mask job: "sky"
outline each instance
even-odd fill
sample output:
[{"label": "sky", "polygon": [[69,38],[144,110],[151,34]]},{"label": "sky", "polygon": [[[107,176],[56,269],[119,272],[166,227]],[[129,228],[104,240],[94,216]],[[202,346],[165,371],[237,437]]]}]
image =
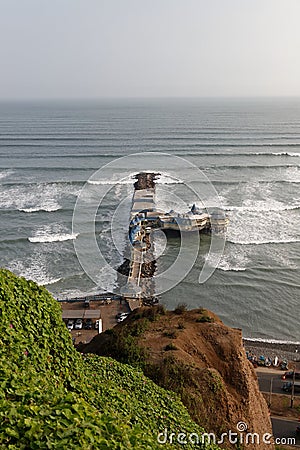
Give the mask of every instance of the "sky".
[{"label": "sky", "polygon": [[238,97],[275,96],[300,96],[300,0],[0,0],[0,99],[88,98],[119,97]]}]

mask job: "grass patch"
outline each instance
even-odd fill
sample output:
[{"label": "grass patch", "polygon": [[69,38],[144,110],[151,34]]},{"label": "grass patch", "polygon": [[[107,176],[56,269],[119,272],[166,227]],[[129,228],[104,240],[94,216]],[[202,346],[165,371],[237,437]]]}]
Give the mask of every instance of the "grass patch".
[{"label": "grass patch", "polygon": [[196,320],[197,323],[213,323],[215,321],[214,318],[211,317],[207,315],[203,315],[199,317]]},{"label": "grass patch", "polygon": [[170,343],[166,345],[164,349],[165,351],[178,350],[178,349],[175,344],[171,343]]},{"label": "grass patch", "polygon": [[170,331],[165,331],[163,334],[164,336],[172,339],[176,339],[177,338],[177,334],[175,330],[168,330]]},{"label": "grass patch", "polygon": [[183,321],[179,321],[178,324],[178,329],[181,330],[182,330],[186,328],[185,325]]},{"label": "grass patch", "polygon": [[180,303],[182,304],[178,304],[174,311],[175,314],[180,315],[187,311],[187,304],[185,303]]}]

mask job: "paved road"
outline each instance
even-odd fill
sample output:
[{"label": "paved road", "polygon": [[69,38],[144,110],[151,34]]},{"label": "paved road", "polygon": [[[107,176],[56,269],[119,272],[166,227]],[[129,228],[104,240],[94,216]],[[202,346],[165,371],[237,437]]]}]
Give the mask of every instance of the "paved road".
[{"label": "paved road", "polygon": [[[272,423],[274,438],[276,439],[277,438],[282,440],[277,444],[287,445],[288,443],[287,441],[283,441],[282,439],[294,438],[297,446],[300,446],[300,436],[296,436],[296,428],[299,423],[298,421],[290,420],[288,420],[276,417],[272,417],[271,419]],[[291,441],[289,445],[294,445]]]},{"label": "paved road", "polygon": [[[284,382],[280,377],[284,372],[279,373],[268,373],[256,371],[257,375],[260,389],[263,392],[270,392],[270,389],[271,379],[273,379],[273,383],[272,392],[274,393],[281,394],[285,394],[289,396],[291,395],[290,393],[286,393],[281,389]],[[300,395],[300,393],[295,393],[295,397]],[[285,380],[288,381],[292,381],[290,380]]]}]

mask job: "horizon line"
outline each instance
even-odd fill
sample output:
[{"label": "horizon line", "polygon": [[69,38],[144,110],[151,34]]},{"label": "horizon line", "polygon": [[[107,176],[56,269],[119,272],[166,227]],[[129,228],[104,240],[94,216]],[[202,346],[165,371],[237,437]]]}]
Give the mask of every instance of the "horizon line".
[{"label": "horizon line", "polygon": [[239,96],[233,95],[222,95],[218,96],[123,96],[83,97],[23,97],[19,98],[15,97],[0,98],[0,102],[15,102],[38,101],[90,101],[125,100],[217,100],[221,99],[228,100],[239,100],[246,99],[244,100],[267,99],[300,99],[300,95],[259,95],[247,96],[243,95]]}]

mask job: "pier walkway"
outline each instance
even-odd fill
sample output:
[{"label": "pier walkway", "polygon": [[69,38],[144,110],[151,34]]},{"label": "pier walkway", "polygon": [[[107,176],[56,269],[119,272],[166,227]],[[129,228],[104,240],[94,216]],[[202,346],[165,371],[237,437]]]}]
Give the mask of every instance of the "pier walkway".
[{"label": "pier walkway", "polygon": [[151,246],[150,236],[151,226],[149,226],[149,220],[153,220],[153,217],[157,217],[155,210],[155,174],[147,173],[141,173],[136,176],[137,180],[134,185],[134,190],[130,215],[129,236],[131,245],[130,254],[131,252],[129,271],[126,285],[121,290],[122,295],[128,303],[131,310],[142,305],[142,298],[151,297],[154,293],[149,285],[145,280],[148,276],[145,269],[147,262],[145,257]]}]

